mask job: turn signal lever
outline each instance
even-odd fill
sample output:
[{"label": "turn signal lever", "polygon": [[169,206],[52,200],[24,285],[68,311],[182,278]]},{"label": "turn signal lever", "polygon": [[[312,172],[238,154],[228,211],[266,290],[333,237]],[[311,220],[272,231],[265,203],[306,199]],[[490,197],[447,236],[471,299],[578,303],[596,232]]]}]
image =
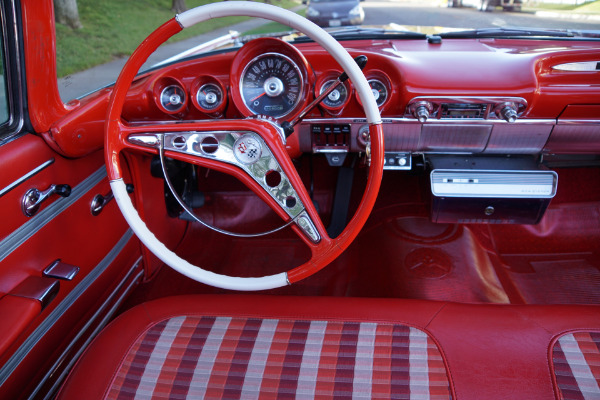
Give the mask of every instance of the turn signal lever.
[{"label": "turn signal lever", "polygon": [[[344,72],[331,84],[313,101],[295,118],[291,122],[285,121],[281,125],[284,131],[286,138],[293,134],[294,130],[294,126],[296,125],[311,111],[324,99],[340,85],[348,79],[348,75]],[[363,70],[368,60],[365,55],[359,55],[354,60],[361,70]]]}]

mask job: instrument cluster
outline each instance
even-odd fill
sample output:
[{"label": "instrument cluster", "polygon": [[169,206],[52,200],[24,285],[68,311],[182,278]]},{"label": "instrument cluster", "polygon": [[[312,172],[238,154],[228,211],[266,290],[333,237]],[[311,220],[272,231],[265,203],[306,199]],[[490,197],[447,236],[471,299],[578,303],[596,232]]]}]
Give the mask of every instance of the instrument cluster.
[{"label": "instrument cluster", "polygon": [[[202,70],[203,75],[191,77],[192,65],[184,68],[174,68],[153,82],[153,98],[158,109],[164,113],[178,119],[197,119],[203,116],[211,118],[264,116],[280,121],[292,119],[302,111],[307,104],[328,88],[342,73],[341,69],[318,68],[322,65],[331,65],[331,61],[313,60],[309,61],[297,48],[283,41],[273,38],[261,38],[248,43],[232,55],[227,67],[229,71],[224,74],[222,69],[215,73],[214,65]],[[317,110],[323,116],[340,116],[347,110],[353,114],[361,109],[361,102],[349,80],[335,88],[322,102]],[[386,108],[394,91],[390,79],[387,74],[380,70],[367,67],[365,74],[381,111]]]}]

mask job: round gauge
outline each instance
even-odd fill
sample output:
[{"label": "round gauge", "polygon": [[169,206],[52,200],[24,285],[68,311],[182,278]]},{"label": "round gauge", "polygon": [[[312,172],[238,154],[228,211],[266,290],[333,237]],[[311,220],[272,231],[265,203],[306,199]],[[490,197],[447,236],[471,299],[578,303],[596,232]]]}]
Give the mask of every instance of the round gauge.
[{"label": "round gauge", "polygon": [[216,109],[222,104],[223,100],[223,93],[220,87],[213,83],[208,83],[201,86],[198,90],[196,95],[196,99],[199,107],[206,111],[211,111]]},{"label": "round gauge", "polygon": [[160,104],[163,108],[169,112],[176,112],[182,109],[185,103],[185,92],[181,86],[175,85],[170,85],[163,89],[160,93]]},{"label": "round gauge", "polygon": [[248,109],[255,114],[267,115],[276,118],[282,117],[290,113],[297,105],[301,99],[301,94],[303,86],[303,79],[299,67],[288,57],[277,53],[267,53],[254,58],[245,68],[240,79],[240,91],[243,102]]},{"label": "round gauge", "polygon": [[368,82],[370,86],[375,99],[378,106],[380,107],[384,104],[388,97],[388,90],[386,86],[379,80],[375,79],[370,79]]},{"label": "round gauge", "polygon": [[176,112],[182,109],[185,103],[186,99],[186,95],[184,89],[177,85],[171,85],[166,87],[161,91],[160,96],[160,104],[166,111],[171,112]]},{"label": "round gauge", "polygon": [[[344,83],[336,87],[322,102],[326,107],[335,109],[342,107],[345,103],[348,97],[348,92],[347,88]],[[321,94],[336,80],[328,80],[321,86],[320,93]]]}]

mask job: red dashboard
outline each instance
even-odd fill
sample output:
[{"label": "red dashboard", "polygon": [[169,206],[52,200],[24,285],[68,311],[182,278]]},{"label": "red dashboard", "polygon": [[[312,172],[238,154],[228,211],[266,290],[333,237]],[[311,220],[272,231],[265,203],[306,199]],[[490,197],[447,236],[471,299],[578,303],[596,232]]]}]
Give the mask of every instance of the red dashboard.
[{"label": "red dashboard", "polygon": [[[440,43],[430,43],[425,40],[367,40],[342,42],[353,57],[364,53],[369,59],[364,71],[377,99],[384,124],[386,151],[401,152],[495,154],[594,153],[600,149],[596,136],[600,133],[600,71],[586,66],[597,64],[600,47],[596,42],[556,40],[470,39],[445,39]],[[131,87],[122,117],[131,123],[167,120],[187,121],[224,118],[269,118],[281,122],[292,119],[334,79],[343,71],[332,58],[314,43],[290,44],[274,38],[262,38],[250,42],[238,49],[231,49],[174,64],[143,75]],[[304,152],[363,151],[366,139],[364,114],[351,82],[347,81],[333,92],[304,119],[288,142],[288,150],[294,157]],[[55,126],[49,139],[66,155],[82,155],[100,147],[102,143],[102,118],[108,94],[108,90],[81,100],[80,106],[89,120],[82,124],[77,112]],[[91,135],[86,132],[86,143],[80,143],[73,132],[82,129],[95,131]],[[99,121],[89,121],[90,111],[95,111]],[[264,70],[276,72],[276,77],[271,73],[260,75]]]}]

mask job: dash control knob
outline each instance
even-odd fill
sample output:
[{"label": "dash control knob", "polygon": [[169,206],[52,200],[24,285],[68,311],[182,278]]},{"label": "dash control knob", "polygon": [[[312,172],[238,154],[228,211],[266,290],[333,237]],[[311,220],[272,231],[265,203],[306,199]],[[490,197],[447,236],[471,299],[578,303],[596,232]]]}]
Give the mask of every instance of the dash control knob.
[{"label": "dash control knob", "polygon": [[506,121],[510,123],[514,123],[518,117],[518,112],[516,106],[512,103],[505,103],[497,106],[495,111],[497,115],[501,117]]},{"label": "dash control knob", "polygon": [[507,106],[501,110],[501,114],[504,119],[508,122],[512,123],[516,121],[517,119],[517,112],[513,107]]},{"label": "dash control knob", "polygon": [[421,123],[425,123],[430,116],[433,109],[433,107],[431,103],[427,101],[421,101],[409,106],[412,111],[412,115]]},{"label": "dash control knob", "polygon": [[422,123],[426,122],[429,117],[429,111],[424,105],[418,107],[415,111],[415,117]]}]

